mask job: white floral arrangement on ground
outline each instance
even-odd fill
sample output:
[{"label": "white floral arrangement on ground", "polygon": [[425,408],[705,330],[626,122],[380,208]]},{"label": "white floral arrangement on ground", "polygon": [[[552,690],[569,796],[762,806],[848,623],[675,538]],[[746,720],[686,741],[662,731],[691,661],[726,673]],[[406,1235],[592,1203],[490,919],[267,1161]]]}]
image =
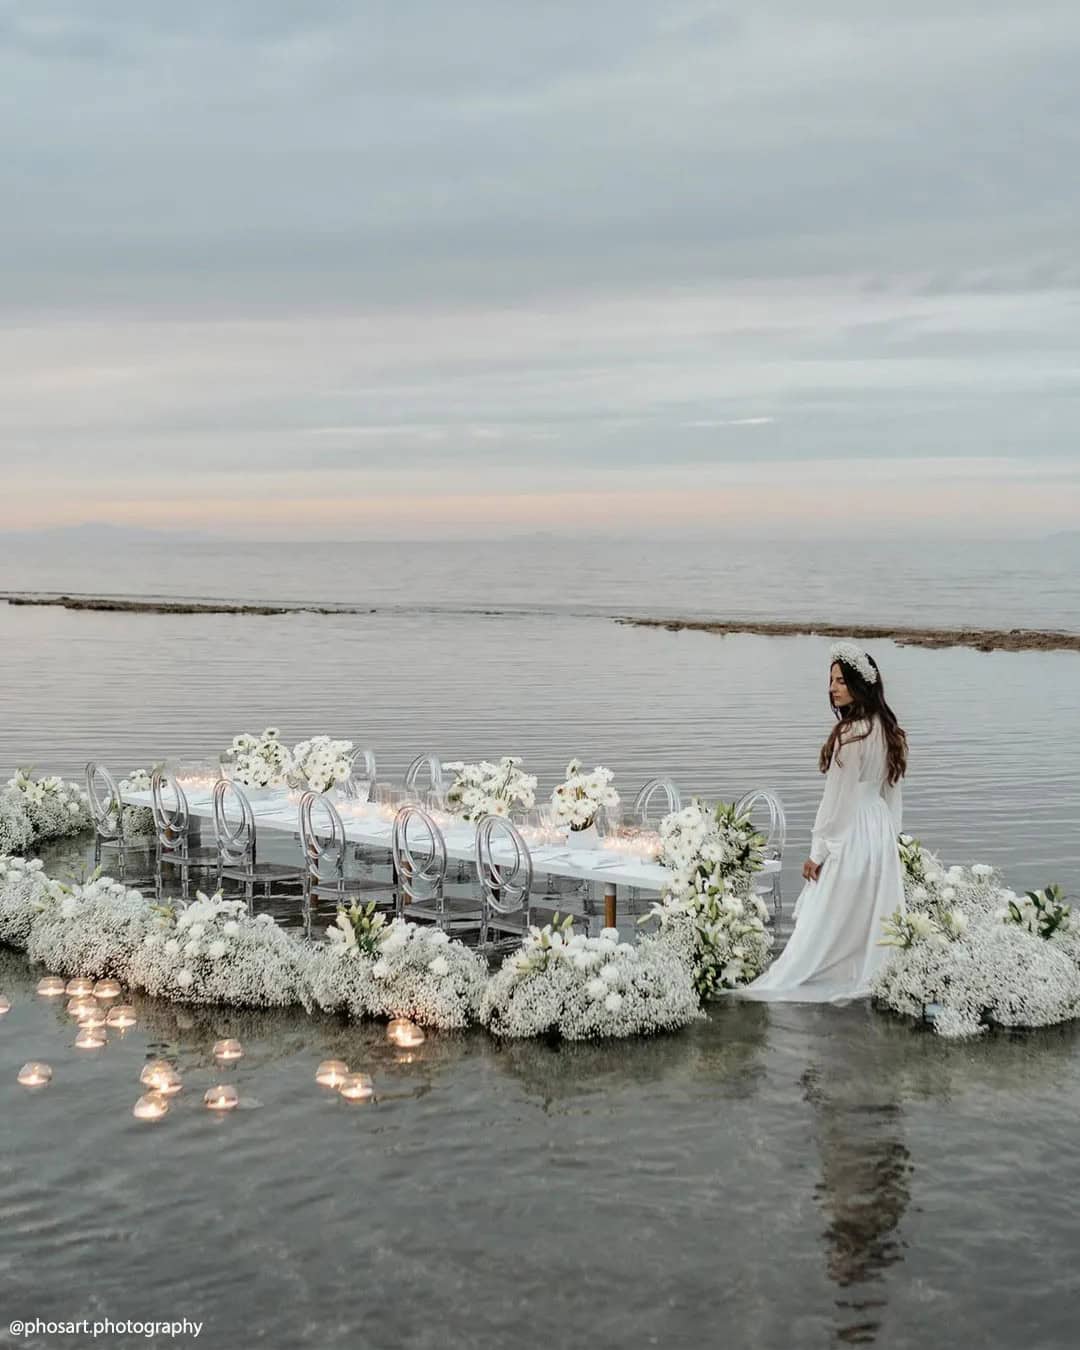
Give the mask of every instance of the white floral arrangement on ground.
[{"label": "white floral arrangement on ground", "polygon": [[278,926],[269,913],[250,918],[242,901],[223,901],[220,892],[211,897],[199,891],[195,902],[183,908],[161,907],[153,927],[131,958],[129,978],[132,985],[153,996],[195,1003],[225,1003],[249,1007],[286,1006],[297,1003],[309,1006],[307,974],[311,954],[305,945]]},{"label": "white floral arrangement on ground", "polygon": [[[122,823],[124,837],[129,840],[154,834],[155,831],[152,808],[126,804],[123,808]],[[142,768],[132,770],[118,784],[121,794],[132,792],[150,792],[152,788],[152,771]]]},{"label": "white floral arrangement on ground", "polygon": [[893,948],[889,961],[874,980],[873,995],[880,1004],[902,1014],[931,1021],[936,1033],[951,1038],[979,1035],[995,1025],[1006,1027],[1049,1025],[1072,1018],[1080,1013],[1080,936],[1071,925],[1071,913],[1058,886],[1021,897],[1004,886],[994,868],[987,864],[946,868],[911,836],[900,836],[899,849],[904,868],[906,910],[896,912],[885,922],[881,945]]},{"label": "white floral arrangement on ground", "polygon": [[494,763],[485,760],[478,763],[451,762],[444,764],[444,768],[455,773],[455,778],[447,792],[447,809],[468,821],[477,821],[489,814],[508,816],[515,806],[528,810],[535,806],[536,777],[522,772],[522,758],[507,756]]},{"label": "white floral arrangement on ground", "polygon": [[397,918],[389,923],[374,901],[340,910],[310,965],[309,978],[313,1002],[326,1011],[346,1010],[356,1021],[367,1017],[408,1018],[422,1025],[444,1029],[464,1028],[476,1018],[487,977],[487,965],[479,955],[434,926],[413,924]]},{"label": "white floral arrangement on ground", "polygon": [[353,767],[351,756],[354,744],[350,741],[333,739],[326,735],[318,735],[295,745],[292,754],[294,773],[300,776],[307,788],[316,793],[324,793],[335,785],[345,783],[350,777]]},{"label": "white floral arrangement on ground", "polygon": [[91,827],[92,821],[88,795],[82,787],[57,775],[35,778],[31,768],[19,768],[7,784],[7,793],[21,799],[29,817],[35,841],[64,837],[77,834]]},{"label": "white floral arrangement on ground", "polygon": [[17,857],[0,857],[0,943],[21,950],[25,949],[33,922],[40,912],[54,884],[44,873],[42,860],[29,860]]},{"label": "white floral arrangement on ground", "polygon": [[665,817],[660,826],[661,845],[660,862],[671,874],[660,901],[638,922],[657,921],[656,942],[669,946],[691,968],[698,995],[705,1001],[755,979],[767,966],[774,939],[767,926],[768,910],[752,890],[752,879],[763,863],[764,837],[755,831],[750,816],[723,802],[711,809],[696,798],[688,806]]},{"label": "white floral arrangement on ground", "polygon": [[611,785],[615,774],[609,769],[599,766],[586,773],[580,760],[574,757],[567,765],[564,782],[556,786],[551,795],[553,820],[556,824],[569,826],[573,830],[584,830],[593,825],[601,809],[615,810],[619,805],[619,795]]},{"label": "white floral arrangement on ground", "polygon": [[486,984],[480,1009],[480,1022],[498,1036],[510,1038],[558,1035],[569,1041],[637,1036],[679,1029],[701,1015],[689,967],[669,948],[648,938],[634,945],[620,941],[616,929],[605,929],[598,938],[574,933],[570,916],[560,922],[557,914],[552,922],[541,928],[531,927],[520,950],[506,958],[502,966]]},{"label": "white floral arrangement on ground", "polygon": [[148,934],[159,923],[159,913],[140,892],[104,876],[94,875],[84,884],[66,886],[51,880],[47,898],[41,901],[26,942],[27,956],[56,974],[97,978],[109,975],[129,983],[132,959]]},{"label": "white floral arrangement on ground", "polygon": [[0,794],[0,856],[15,856],[24,854],[34,843],[34,833],[30,818],[23,801],[17,795],[4,792]]},{"label": "white floral arrangement on ground", "polygon": [[294,756],[281,741],[279,728],[267,727],[260,735],[244,732],[234,736],[231,745],[222,757],[222,766],[228,766],[231,777],[242,786],[257,788],[284,786],[294,767]]}]

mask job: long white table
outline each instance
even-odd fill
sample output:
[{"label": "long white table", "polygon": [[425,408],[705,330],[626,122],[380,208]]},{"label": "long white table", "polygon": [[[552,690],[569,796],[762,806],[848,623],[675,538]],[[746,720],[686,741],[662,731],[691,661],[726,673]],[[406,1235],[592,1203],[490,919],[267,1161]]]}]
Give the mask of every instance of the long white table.
[{"label": "long white table", "polygon": [[[567,843],[529,845],[534,869],[548,875],[595,883],[604,888],[605,927],[617,927],[617,889],[619,885],[659,893],[665,887],[669,871],[655,862],[618,855],[613,849],[573,850]],[[335,802],[349,842],[376,848],[391,849],[393,823],[352,804]],[[249,793],[257,828],[291,834],[299,832],[298,806],[285,790]],[[442,828],[448,859],[470,862],[475,860],[475,826],[456,820]],[[212,793],[196,788],[184,790],[191,816],[200,820],[212,820]],[[125,804],[141,807],[151,807],[150,792],[126,792],[122,794]],[[759,875],[772,876],[780,870],[779,861],[768,860]]]}]

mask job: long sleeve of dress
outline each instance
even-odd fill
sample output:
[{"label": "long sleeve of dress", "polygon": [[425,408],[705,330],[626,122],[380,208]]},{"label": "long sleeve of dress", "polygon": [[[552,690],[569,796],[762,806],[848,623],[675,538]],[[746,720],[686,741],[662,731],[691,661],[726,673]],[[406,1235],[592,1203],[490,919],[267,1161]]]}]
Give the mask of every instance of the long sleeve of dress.
[{"label": "long sleeve of dress", "polygon": [[816,816],[812,834],[811,860],[819,864],[824,862],[828,856],[839,851],[845,834],[855,818],[859,803],[859,789],[862,749],[866,741],[856,740],[839,746],[827,773],[824,794]]},{"label": "long sleeve of dress", "polygon": [[901,782],[899,781],[893,785],[886,785],[883,790],[883,795],[892,817],[894,832],[897,836],[902,832],[903,810],[903,802]]}]

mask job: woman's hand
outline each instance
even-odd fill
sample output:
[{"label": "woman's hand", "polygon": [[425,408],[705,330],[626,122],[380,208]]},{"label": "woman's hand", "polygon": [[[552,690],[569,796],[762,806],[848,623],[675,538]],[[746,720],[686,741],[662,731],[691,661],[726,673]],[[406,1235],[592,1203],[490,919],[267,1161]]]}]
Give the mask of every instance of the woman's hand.
[{"label": "woman's hand", "polygon": [[803,864],[802,873],[804,880],[811,882],[816,882],[820,875],[821,865],[809,859]]}]

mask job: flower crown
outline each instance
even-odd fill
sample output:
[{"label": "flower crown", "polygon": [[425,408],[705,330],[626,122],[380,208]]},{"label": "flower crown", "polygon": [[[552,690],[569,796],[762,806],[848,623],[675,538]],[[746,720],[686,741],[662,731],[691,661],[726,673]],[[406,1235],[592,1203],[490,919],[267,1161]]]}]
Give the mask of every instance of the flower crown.
[{"label": "flower crown", "polygon": [[829,651],[833,662],[839,662],[854,670],[870,685],[876,684],[878,680],[878,672],[872,664],[866,652],[853,642],[842,641],[834,643]]}]

